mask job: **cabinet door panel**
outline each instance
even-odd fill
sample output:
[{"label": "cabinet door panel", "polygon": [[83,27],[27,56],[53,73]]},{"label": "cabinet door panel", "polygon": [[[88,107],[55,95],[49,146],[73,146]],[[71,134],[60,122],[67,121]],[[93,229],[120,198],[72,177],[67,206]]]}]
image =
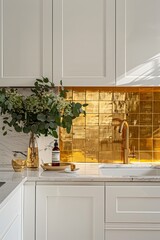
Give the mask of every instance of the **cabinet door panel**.
[{"label": "cabinet door panel", "polygon": [[106,215],[105,213],[106,222],[123,222],[128,223],[126,222],[134,223],[132,222],[160,223],[160,187],[156,186],[107,186],[106,189]]},{"label": "cabinet door panel", "polygon": [[114,14],[115,7],[115,0],[64,0],[66,1],[58,0],[53,0],[53,79],[56,84],[59,85],[59,80],[62,79],[65,85],[72,86],[96,86],[103,85],[101,86],[114,85],[115,83],[115,12]]},{"label": "cabinet door panel", "polygon": [[153,239],[155,240],[159,240],[160,232],[160,230],[146,229],[114,229],[112,230],[105,230],[105,240],[121,240],[119,239],[128,240],[149,240]]},{"label": "cabinet door panel", "polygon": [[160,17],[159,13],[160,5],[160,0],[117,0],[116,3],[116,85],[153,86],[160,85],[160,40],[159,42],[160,36]]},{"label": "cabinet door panel", "polygon": [[5,235],[2,239],[3,240],[20,240],[22,239],[21,234],[21,227],[20,229],[21,223],[21,217],[19,216],[17,216],[15,220],[14,218],[14,221],[7,231]]},{"label": "cabinet door panel", "polygon": [[[17,193],[12,196],[11,199],[9,199],[5,206],[0,209],[0,239],[3,237],[10,227],[14,222],[17,217],[18,219],[18,216],[21,216],[21,190],[18,190]],[[19,225],[19,229],[21,230],[21,225]],[[17,230],[16,228],[15,231]]]},{"label": "cabinet door panel", "polygon": [[0,22],[0,86],[29,86],[33,85],[36,77],[41,77],[42,75],[46,75],[52,79],[52,0],[7,0],[0,0],[0,13],[1,17]]},{"label": "cabinet door panel", "polygon": [[21,197],[22,195],[21,188],[17,190],[12,197],[8,198],[8,202],[0,209],[0,239],[9,240],[11,239],[16,240],[20,240],[22,237],[22,215],[21,217],[22,211],[22,201]]},{"label": "cabinet door panel", "polygon": [[64,239],[69,240],[103,240],[104,230],[103,203],[103,187],[83,186],[41,186],[37,185],[36,210],[36,239],[39,240],[51,240],[53,239],[60,240]]}]

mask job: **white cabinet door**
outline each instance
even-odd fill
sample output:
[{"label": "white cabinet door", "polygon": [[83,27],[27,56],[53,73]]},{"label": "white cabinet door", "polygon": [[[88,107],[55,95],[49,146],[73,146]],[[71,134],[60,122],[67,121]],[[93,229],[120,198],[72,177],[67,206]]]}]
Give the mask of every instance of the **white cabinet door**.
[{"label": "white cabinet door", "polygon": [[36,239],[39,240],[80,240],[104,240],[104,209],[103,205],[104,201],[104,186],[68,186],[38,185],[36,189]]},{"label": "white cabinet door", "polygon": [[115,0],[53,0],[53,82],[59,86],[59,82],[62,78],[64,86],[104,86],[115,85]]},{"label": "white cabinet door", "polygon": [[159,240],[160,232],[160,188],[159,184],[151,185],[147,186],[147,183],[142,183],[142,186],[138,183],[120,183],[116,185],[116,183],[107,184],[105,193],[105,240],[116,240],[120,239],[127,240],[142,240],[144,239],[149,240],[153,239],[155,240]]},{"label": "white cabinet door", "polygon": [[158,186],[107,186],[106,189],[106,207],[105,218],[106,222],[112,223],[116,222],[131,223],[160,223],[160,187]]},{"label": "white cabinet door", "polygon": [[116,3],[116,85],[141,86],[160,86],[160,16],[159,12],[160,6],[160,0],[117,0]]},{"label": "white cabinet door", "polygon": [[22,238],[22,196],[22,190],[20,187],[13,195],[11,192],[11,196],[12,195],[8,201],[0,210],[0,239],[5,240],[21,240]]},{"label": "white cabinet door", "polygon": [[46,76],[52,80],[52,0],[0,0],[0,86],[32,86],[34,82],[37,77]]}]

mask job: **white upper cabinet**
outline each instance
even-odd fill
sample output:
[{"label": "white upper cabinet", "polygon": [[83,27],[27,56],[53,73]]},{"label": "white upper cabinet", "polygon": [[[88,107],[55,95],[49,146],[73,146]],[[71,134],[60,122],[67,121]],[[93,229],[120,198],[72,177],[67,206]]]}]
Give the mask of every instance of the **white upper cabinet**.
[{"label": "white upper cabinet", "polygon": [[0,86],[32,86],[36,77],[47,76],[52,80],[52,0],[0,0]]},{"label": "white upper cabinet", "polygon": [[53,82],[59,86],[59,82],[62,78],[64,86],[109,86],[115,85],[115,0],[53,0]]},{"label": "white upper cabinet", "polygon": [[160,4],[160,0],[58,0],[0,0],[0,86],[33,86],[35,79],[43,76],[47,77],[55,83],[55,85],[59,85],[62,79],[65,86],[160,86],[160,13],[159,15]]},{"label": "white upper cabinet", "polygon": [[160,86],[160,16],[159,12],[160,6],[160,0],[117,0],[116,3],[116,85],[141,86]]}]

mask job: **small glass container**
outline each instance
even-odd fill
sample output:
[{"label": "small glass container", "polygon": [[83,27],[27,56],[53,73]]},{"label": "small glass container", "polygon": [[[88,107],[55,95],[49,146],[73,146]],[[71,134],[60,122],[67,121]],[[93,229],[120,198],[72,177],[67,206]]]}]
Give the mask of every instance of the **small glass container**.
[{"label": "small glass container", "polygon": [[12,161],[12,166],[15,172],[21,172],[26,166],[26,154],[23,153],[18,151],[14,151],[14,153]]}]

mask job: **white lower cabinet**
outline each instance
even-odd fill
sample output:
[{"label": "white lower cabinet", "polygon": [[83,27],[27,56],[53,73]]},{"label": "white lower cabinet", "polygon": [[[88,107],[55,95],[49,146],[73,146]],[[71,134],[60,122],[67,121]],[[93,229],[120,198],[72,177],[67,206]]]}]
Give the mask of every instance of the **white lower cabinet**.
[{"label": "white lower cabinet", "polygon": [[21,194],[22,189],[20,187],[11,197],[6,203],[0,210],[0,239],[3,240],[22,240],[22,209],[21,211],[22,203],[22,192]]},{"label": "white lower cabinet", "polygon": [[85,185],[51,185],[46,184],[38,183],[36,187],[36,240],[100,240],[104,240],[104,186],[94,186],[85,184]]},{"label": "white lower cabinet", "polygon": [[[108,240],[160,240],[160,184],[155,182],[121,182],[91,183],[87,182],[67,183],[39,182],[25,183],[24,196],[24,240]],[[11,238],[3,238],[7,240]]]},{"label": "white lower cabinet", "polygon": [[142,239],[149,240],[160,240],[160,186],[158,186],[158,183],[147,184],[143,183],[115,183],[111,184],[108,183],[106,187],[105,202],[105,240],[117,240],[121,239],[126,240],[144,240]]}]

